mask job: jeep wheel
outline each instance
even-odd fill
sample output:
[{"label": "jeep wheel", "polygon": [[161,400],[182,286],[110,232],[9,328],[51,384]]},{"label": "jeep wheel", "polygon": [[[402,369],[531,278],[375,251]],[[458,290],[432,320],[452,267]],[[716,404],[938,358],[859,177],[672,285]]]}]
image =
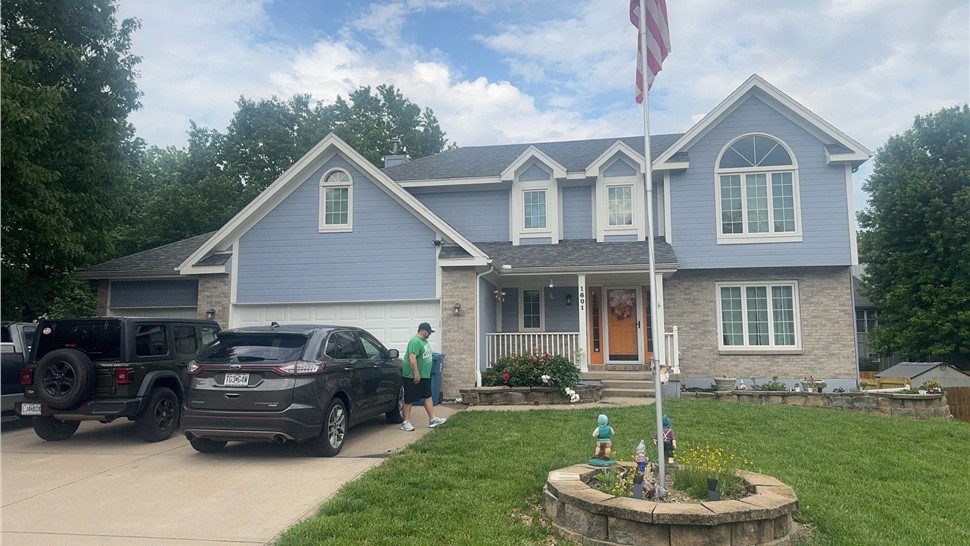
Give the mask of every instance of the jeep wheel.
[{"label": "jeep wheel", "polygon": [[311,448],[316,455],[326,457],[332,457],[338,454],[342,449],[347,429],[348,422],[345,404],[340,398],[334,397],[328,406],[324,416],[324,422],[321,435],[310,442]]},{"label": "jeep wheel", "polygon": [[197,452],[208,454],[220,452],[226,445],[228,441],[220,441],[203,438],[196,438],[189,441],[191,445]]},{"label": "jeep wheel", "polygon": [[404,419],[403,417],[404,399],[404,386],[402,385],[399,389],[397,399],[394,408],[386,413],[385,415],[388,422],[394,424],[398,424],[403,423]]},{"label": "jeep wheel", "polygon": [[95,381],[95,369],[91,360],[84,352],[74,349],[58,349],[47,354],[39,361],[35,374],[38,397],[54,409],[67,409],[75,406],[86,399],[93,389]]},{"label": "jeep wheel", "polygon": [[33,427],[37,435],[41,438],[47,441],[60,441],[68,439],[76,432],[80,425],[80,421],[62,421],[50,416],[33,417]]},{"label": "jeep wheel", "polygon": [[166,387],[160,387],[153,390],[143,411],[136,419],[136,431],[141,438],[148,442],[156,442],[168,439],[178,427],[180,411],[178,398],[172,390]]}]

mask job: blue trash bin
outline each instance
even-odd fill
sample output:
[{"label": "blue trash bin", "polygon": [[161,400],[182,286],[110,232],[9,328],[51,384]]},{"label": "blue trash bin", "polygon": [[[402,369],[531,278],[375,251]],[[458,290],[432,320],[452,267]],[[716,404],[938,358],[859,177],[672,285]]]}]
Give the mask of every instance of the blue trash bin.
[{"label": "blue trash bin", "polygon": [[[433,405],[439,405],[443,398],[441,387],[442,382],[441,373],[443,362],[445,355],[440,353],[433,353],[431,380],[432,399]],[[413,404],[417,406],[422,406],[424,402],[424,399],[420,399]]]}]

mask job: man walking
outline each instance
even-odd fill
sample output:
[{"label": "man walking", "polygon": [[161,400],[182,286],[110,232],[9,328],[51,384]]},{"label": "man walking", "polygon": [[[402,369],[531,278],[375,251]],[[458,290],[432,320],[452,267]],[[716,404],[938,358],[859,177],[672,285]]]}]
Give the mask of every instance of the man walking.
[{"label": "man walking", "polygon": [[410,339],[403,360],[404,401],[403,412],[404,421],[401,426],[402,430],[413,431],[414,427],[410,421],[410,417],[412,406],[417,400],[424,399],[424,407],[429,417],[429,427],[434,428],[445,422],[447,418],[439,418],[434,415],[431,383],[432,359],[432,351],[428,339],[434,331],[428,322],[423,322],[418,327],[417,334]]}]

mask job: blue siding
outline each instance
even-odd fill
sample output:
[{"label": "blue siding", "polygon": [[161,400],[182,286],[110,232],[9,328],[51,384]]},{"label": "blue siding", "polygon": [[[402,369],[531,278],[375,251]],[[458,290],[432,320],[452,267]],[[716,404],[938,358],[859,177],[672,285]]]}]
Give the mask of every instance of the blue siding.
[{"label": "blue siding", "polygon": [[563,239],[593,239],[593,220],[592,187],[569,187],[562,190],[563,234]]},{"label": "blue siding", "polygon": [[111,281],[110,307],[117,307],[132,308],[157,307],[196,307],[198,300],[198,280],[161,280],[139,281]]},{"label": "blue siding", "polygon": [[626,177],[635,176],[637,170],[622,158],[617,160],[602,172],[604,177]]},{"label": "blue siding", "polygon": [[549,237],[529,238],[521,237],[519,243],[522,245],[545,245],[552,244],[552,239]]},{"label": "blue siding", "polygon": [[638,236],[634,234],[629,234],[625,235],[604,235],[604,242],[608,243],[613,242],[634,242],[638,240]]},{"label": "blue siding", "polygon": [[524,181],[546,181],[551,179],[551,175],[545,169],[533,163],[519,176],[519,180]]},{"label": "blue siding", "polygon": [[[553,299],[549,299],[549,288],[543,288],[542,295],[544,299],[545,320],[545,332],[577,332],[579,328],[577,297],[578,291],[577,287],[553,287]],[[519,332],[519,289],[507,287],[503,289],[506,293],[505,301],[502,305],[502,332],[509,333]],[[572,305],[566,305],[565,299],[567,294],[572,295]]]},{"label": "blue siding", "polygon": [[497,304],[494,294],[496,287],[484,279],[479,279],[479,355],[480,369],[483,370],[488,366],[487,357],[487,351],[486,334],[496,333],[496,320]]},{"label": "blue siding", "polygon": [[[436,290],[434,232],[343,158],[337,155],[316,172],[241,238],[238,251],[237,303],[367,301],[435,298]],[[319,181],[324,172],[335,167],[346,169],[353,179],[353,231],[348,233],[319,233]]]},{"label": "blue siding", "polygon": [[472,242],[493,242],[510,240],[509,223],[510,194],[508,189],[473,191],[461,191],[443,192],[437,189],[412,189],[411,193],[435,213]]},{"label": "blue siding", "polygon": [[501,307],[502,325],[502,332],[506,333],[517,332],[519,327],[518,302],[519,297],[517,288],[507,287],[503,289],[506,295]]},{"label": "blue siding", "polygon": [[[823,144],[807,132],[756,98],[749,98],[699,141],[690,148],[690,168],[685,172],[671,174],[671,191],[672,242],[682,269],[697,269],[735,267],[750,267],[850,265],[849,219],[844,169],[842,165],[826,166]],[[714,172],[716,158],[725,145],[738,136],[753,132],[763,132],[780,139],[793,150],[799,169],[798,173],[803,241],[791,243],[737,244],[717,244],[716,203]]]}]

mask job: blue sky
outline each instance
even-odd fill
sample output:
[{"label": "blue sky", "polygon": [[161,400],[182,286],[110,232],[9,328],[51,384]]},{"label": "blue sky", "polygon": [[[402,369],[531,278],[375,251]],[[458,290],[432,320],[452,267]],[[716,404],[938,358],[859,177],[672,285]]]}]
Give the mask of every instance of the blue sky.
[{"label": "blue sky", "polygon": [[[633,99],[636,29],[628,22],[628,0],[399,0],[379,2],[332,0],[120,0],[120,17],[137,17],[143,25],[133,39],[133,52],[144,59],[138,69],[143,108],[130,117],[139,135],[154,146],[184,146],[190,122],[224,131],[240,95],[255,99],[307,93],[326,103],[363,85],[395,84],[414,103],[433,109],[448,137],[461,145],[472,145],[636,135],[642,132],[641,114]],[[970,101],[970,11],[967,0],[746,0],[668,0],[672,51],[651,92],[651,133],[684,132],[755,72],[874,152],[889,136],[909,128],[915,115]],[[871,160],[856,175],[856,207],[865,206],[861,185],[871,168]]]}]

